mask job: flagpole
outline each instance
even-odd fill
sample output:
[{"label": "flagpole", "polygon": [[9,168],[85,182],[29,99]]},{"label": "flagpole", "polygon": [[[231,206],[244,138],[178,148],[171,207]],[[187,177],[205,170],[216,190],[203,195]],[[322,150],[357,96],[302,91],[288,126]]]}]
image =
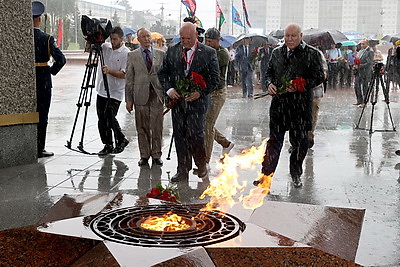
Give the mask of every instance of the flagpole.
[{"label": "flagpole", "polygon": [[182,11],[182,3],[180,3],[180,8],[179,23],[179,30],[181,27],[181,21],[182,21],[181,17],[182,13],[181,15]]},{"label": "flagpole", "polygon": [[233,0],[231,0],[231,10],[230,14],[231,18],[231,33],[233,36],[233,15],[232,17],[233,13]]},{"label": "flagpole", "polygon": [[214,8],[215,6],[215,14],[216,18],[215,23],[215,28],[218,29],[218,24],[217,9],[217,0],[215,2]]}]

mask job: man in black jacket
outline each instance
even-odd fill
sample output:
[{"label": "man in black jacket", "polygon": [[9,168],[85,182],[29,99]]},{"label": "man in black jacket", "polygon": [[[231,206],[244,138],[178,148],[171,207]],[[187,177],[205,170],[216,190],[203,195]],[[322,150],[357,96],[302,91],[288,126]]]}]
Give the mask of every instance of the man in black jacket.
[{"label": "man in black jacket", "polygon": [[[292,149],[290,157],[290,173],[295,187],[301,187],[302,164],[308,149],[308,132],[312,126],[312,101],[313,93],[312,89],[323,82],[324,78],[324,74],[322,64],[319,53],[316,49],[308,45],[302,41],[302,34],[300,26],[296,24],[289,24],[285,29],[285,44],[273,50],[266,74],[266,85],[269,93],[272,97],[270,109],[270,136],[266,146],[266,150],[262,166],[262,172],[264,176],[261,180],[253,182],[255,185],[262,184],[268,180],[265,176],[270,176],[274,173],[278,163],[279,157],[283,144],[285,132],[289,130],[289,136]],[[295,84],[294,80],[300,81],[300,85]]]},{"label": "man in black jacket", "polygon": [[[219,66],[215,49],[201,44],[197,39],[198,35],[194,24],[190,22],[185,22],[180,30],[180,36],[181,42],[169,47],[167,51],[162,65],[158,73],[159,80],[169,99],[175,103],[172,109],[172,113],[173,133],[178,161],[177,174],[172,177],[171,182],[187,181],[189,172],[192,168],[192,158],[198,168],[197,175],[203,179],[208,179],[208,172],[206,166],[206,157],[204,137],[205,118],[210,99],[209,94],[216,89],[219,81]],[[177,84],[181,81],[189,78],[193,72],[202,76],[207,84],[205,88],[191,93],[183,97],[179,92]]]}]

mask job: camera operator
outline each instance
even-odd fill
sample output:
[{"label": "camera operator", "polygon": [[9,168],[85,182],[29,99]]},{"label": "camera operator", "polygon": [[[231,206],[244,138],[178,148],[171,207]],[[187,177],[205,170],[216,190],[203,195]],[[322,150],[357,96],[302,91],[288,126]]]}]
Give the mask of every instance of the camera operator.
[{"label": "camera operator", "polygon": [[[102,143],[106,146],[97,154],[102,155],[106,155],[112,153],[121,153],[128,144],[129,142],[122,132],[116,117],[120,104],[123,99],[125,92],[125,72],[127,60],[127,55],[130,50],[123,43],[124,36],[123,31],[120,27],[112,27],[110,35],[110,39],[111,43],[103,43],[101,46],[103,54],[104,64],[101,69],[99,68],[98,78],[96,86],[98,92],[96,105],[98,118],[98,128]],[[108,84],[109,97],[105,86],[103,74],[106,75]],[[116,148],[113,146],[112,131],[114,134]]]}]

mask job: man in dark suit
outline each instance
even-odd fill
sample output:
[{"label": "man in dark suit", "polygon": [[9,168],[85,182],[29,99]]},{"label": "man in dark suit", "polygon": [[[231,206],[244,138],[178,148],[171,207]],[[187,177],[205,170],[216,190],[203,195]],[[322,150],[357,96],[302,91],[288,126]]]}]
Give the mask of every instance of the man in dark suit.
[{"label": "man in dark suit", "polygon": [[[261,180],[255,181],[255,185],[261,184],[262,187],[266,187],[277,166],[286,131],[289,131],[289,139],[292,147],[292,151],[290,155],[290,173],[295,187],[301,187],[302,183],[300,177],[303,174],[302,165],[308,149],[308,132],[312,127],[312,110],[313,88],[320,84],[324,81],[324,73],[320,54],[316,49],[308,45],[302,41],[302,34],[300,26],[296,24],[289,24],[285,29],[284,34],[285,44],[278,47],[273,50],[266,74],[266,81],[268,92],[272,97],[270,108],[270,120],[269,125],[270,129],[270,133],[262,166],[262,172],[264,175]],[[297,87],[293,84],[283,83],[283,79],[287,82],[302,79],[303,88]]]},{"label": "man in dark suit", "polygon": [[[52,156],[55,154],[45,150],[46,133],[48,121],[48,115],[51,101],[52,91],[52,82],[51,75],[56,75],[66,63],[65,57],[61,51],[57,46],[53,37],[39,29],[42,21],[41,16],[46,8],[40,1],[34,1],[32,4],[32,8],[34,32],[35,58],[36,78],[37,110],[39,114],[39,120],[37,134],[37,142],[38,156],[39,158]],[[55,60],[51,67],[48,63],[50,59],[50,55]]]},{"label": "man in dark suit", "polygon": [[164,52],[160,50],[151,48],[151,32],[145,28],[142,28],[137,31],[138,40],[140,44],[140,48],[128,53],[126,73],[125,94],[126,108],[129,113],[135,108],[135,118],[140,154],[141,158],[138,163],[139,166],[143,166],[148,165],[148,161],[151,155],[153,164],[163,166],[161,157],[163,122],[163,115],[164,91],[158,79],[157,73],[163,61]]},{"label": "man in dark suit", "polygon": [[[210,101],[209,94],[216,89],[219,81],[219,69],[216,51],[213,48],[205,46],[197,41],[197,35],[196,26],[190,22],[185,22],[180,30],[180,36],[181,42],[169,47],[167,51],[161,68],[158,73],[159,79],[169,99],[176,103],[172,109],[172,113],[173,133],[178,160],[177,173],[171,179],[172,182],[187,181],[189,172],[192,168],[192,157],[198,169],[197,173],[200,178],[204,179],[208,179],[208,172],[206,166],[206,157],[204,137],[205,118],[208,106]],[[193,72],[202,75],[206,83],[206,87],[199,91],[193,92],[184,98],[176,90],[178,81],[188,79]]]},{"label": "man in dark suit", "polygon": [[253,97],[253,71],[254,69],[252,57],[252,51],[254,50],[254,46],[250,44],[250,38],[244,38],[242,45],[238,46],[236,53],[235,60],[238,66],[242,85],[242,98],[249,97]]},{"label": "man in dark suit", "polygon": [[260,63],[261,83],[262,89],[265,93],[267,90],[267,89],[265,81],[265,75],[270,58],[271,57],[272,49],[268,43],[264,43],[262,48],[259,49],[258,56],[260,59]]},{"label": "man in dark suit", "polygon": [[374,54],[373,50],[369,46],[368,40],[364,39],[360,41],[361,49],[358,53],[356,57],[361,61],[359,65],[356,64],[354,68],[358,70],[358,75],[355,82],[355,91],[357,100],[357,104],[361,107],[365,105],[364,101],[366,101],[365,97],[366,97],[370,80],[372,75],[372,70]]}]

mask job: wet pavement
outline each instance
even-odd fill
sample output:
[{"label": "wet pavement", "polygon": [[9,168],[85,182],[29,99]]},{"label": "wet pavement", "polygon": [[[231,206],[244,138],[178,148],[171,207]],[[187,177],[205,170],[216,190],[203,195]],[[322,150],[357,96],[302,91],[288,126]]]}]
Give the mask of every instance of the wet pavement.
[{"label": "wet pavement", "polygon": [[[329,90],[322,100],[314,146],[308,153],[304,163],[303,187],[299,189],[293,187],[288,170],[289,143],[286,138],[279,164],[273,179],[268,201],[300,203],[349,208],[365,209],[365,216],[355,262],[366,266],[400,266],[400,186],[399,180],[400,158],[393,153],[400,148],[398,131],[394,132],[387,107],[381,96],[375,106],[372,126],[373,134],[369,133],[372,104],[368,105],[360,119],[362,108],[352,105],[355,101],[353,89]],[[73,195],[107,193],[119,193],[143,196],[158,183],[166,185],[176,169],[176,155],[173,147],[170,160],[166,160],[172,131],[170,114],[165,115],[164,126],[163,167],[152,166],[139,168],[137,164],[139,157],[134,115],[127,113],[122,103],[118,119],[130,143],[123,153],[102,158],[95,155],[87,155],[69,150],[65,146],[70,138],[77,107],[77,102],[85,68],[83,63],[66,65],[54,80],[53,99],[50,114],[46,149],[55,153],[55,157],[39,159],[37,164],[14,167],[0,170],[0,229],[8,229],[37,223],[64,194]],[[268,137],[268,110],[270,101],[268,97],[255,100],[242,98],[238,87],[228,88],[229,95],[217,123],[217,128],[236,144],[230,155],[240,154],[243,149],[261,145],[262,141]],[[88,112],[84,138],[84,149],[90,152],[98,152],[102,146],[97,130],[97,118],[95,108],[95,91]],[[198,198],[205,186],[198,177],[191,174],[189,181],[190,190],[182,191],[182,203],[204,203]],[[389,105],[395,128],[400,124],[400,90],[391,90]],[[74,149],[81,139],[82,119],[85,109],[81,108],[72,143]],[[211,165],[211,179],[217,175],[216,164],[222,149],[215,143]],[[249,182],[249,189],[260,168],[240,171],[240,178]],[[360,129],[354,129],[360,120]]]}]

